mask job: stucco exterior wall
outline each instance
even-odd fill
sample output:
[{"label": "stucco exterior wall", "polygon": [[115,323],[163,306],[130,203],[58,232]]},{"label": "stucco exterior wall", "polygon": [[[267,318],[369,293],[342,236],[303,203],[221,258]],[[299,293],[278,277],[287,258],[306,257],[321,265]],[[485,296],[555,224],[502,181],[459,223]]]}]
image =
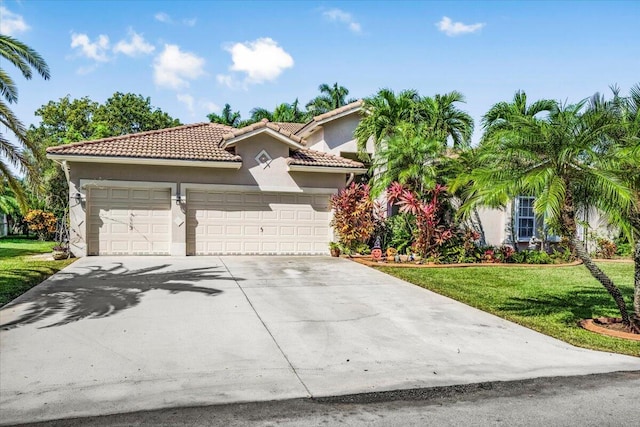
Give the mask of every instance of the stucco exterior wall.
[{"label": "stucco exterior wall", "polygon": [[[288,145],[268,135],[263,134],[237,142],[236,153],[244,159],[239,170],[202,167],[161,166],[101,163],[68,162],[70,181],[70,244],[72,252],[77,256],[86,256],[86,237],[87,221],[86,214],[88,189],[93,185],[106,186],[150,186],[171,188],[172,242],[171,255],[184,255],[186,251],[186,205],[176,203],[176,195],[180,194],[183,201],[189,202],[185,197],[188,184],[203,184],[240,186],[244,189],[285,192],[303,192],[307,189],[325,189],[336,191],[346,184],[346,173],[289,172],[286,158],[290,155]],[[268,164],[260,164],[255,158],[262,150],[266,151],[272,159]],[[76,198],[76,194],[80,194],[82,198],[80,204]]]},{"label": "stucco exterior wall", "polygon": [[[337,155],[344,152],[351,153],[357,152],[357,142],[354,136],[355,130],[359,123],[361,118],[359,112],[333,120],[322,125],[321,129],[310,135],[307,139],[310,148],[315,150],[322,151]],[[370,141],[367,145],[367,151],[373,154],[373,145]]]}]

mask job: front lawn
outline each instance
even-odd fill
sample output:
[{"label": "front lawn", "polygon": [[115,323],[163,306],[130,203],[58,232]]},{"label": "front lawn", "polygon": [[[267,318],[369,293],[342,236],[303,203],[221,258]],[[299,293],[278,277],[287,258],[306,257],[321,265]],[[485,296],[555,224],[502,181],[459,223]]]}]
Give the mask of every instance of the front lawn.
[{"label": "front lawn", "polygon": [[[379,268],[384,272],[469,305],[577,346],[604,351],[640,356],[640,342],[602,336],[582,329],[576,325],[579,320],[604,316],[619,317],[613,300],[599,283],[591,277],[585,267],[581,266],[550,268],[523,267],[463,268],[422,269],[416,268]],[[599,263],[600,267],[612,278],[627,298],[628,308],[632,308],[634,265],[630,263]]]},{"label": "front lawn", "polygon": [[49,253],[56,243],[33,240],[22,238],[1,238],[0,243],[0,306],[6,304],[53,274],[72,263],[74,259],[57,261],[34,258],[34,255]]}]

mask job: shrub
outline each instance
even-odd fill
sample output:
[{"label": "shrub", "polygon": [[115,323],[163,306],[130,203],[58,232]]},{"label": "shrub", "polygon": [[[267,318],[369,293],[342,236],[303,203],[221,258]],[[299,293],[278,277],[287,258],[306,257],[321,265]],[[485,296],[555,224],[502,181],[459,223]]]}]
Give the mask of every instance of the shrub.
[{"label": "shrub", "polygon": [[596,241],[597,248],[596,249],[596,257],[601,258],[607,259],[611,259],[616,253],[617,249],[616,244],[612,241],[608,239],[604,238],[597,238]]},{"label": "shrub", "polygon": [[634,249],[632,244],[625,239],[620,239],[620,238],[613,241],[616,245],[617,249],[616,250],[615,255],[623,257],[630,257],[633,253]]},{"label": "shrub", "polygon": [[405,188],[397,182],[391,185],[387,192],[388,202],[398,205],[400,213],[410,214],[415,217],[414,241],[412,246],[418,254],[428,259],[440,260],[442,246],[454,237],[454,230],[448,227],[442,217],[442,199],[446,194],[446,188],[440,185],[426,194],[427,199],[423,200],[414,192]]},{"label": "shrub", "polygon": [[388,218],[386,226],[387,232],[387,240],[386,238],[387,245],[397,249],[398,253],[405,253],[408,248],[410,248],[413,242],[413,230],[415,227],[415,219],[412,215],[399,213]]},{"label": "shrub", "polygon": [[356,245],[361,244],[365,244],[373,234],[375,226],[374,209],[374,204],[370,196],[370,189],[368,185],[352,183],[350,186],[342,190],[338,194],[331,196],[331,206],[334,211],[333,219],[331,223],[339,237],[339,239],[346,249],[355,250]]},{"label": "shrub", "polygon": [[28,226],[29,230],[34,231],[36,234],[39,240],[48,240],[51,238],[52,234],[56,232],[57,219],[53,213],[40,210],[31,210],[25,215],[24,219]]}]

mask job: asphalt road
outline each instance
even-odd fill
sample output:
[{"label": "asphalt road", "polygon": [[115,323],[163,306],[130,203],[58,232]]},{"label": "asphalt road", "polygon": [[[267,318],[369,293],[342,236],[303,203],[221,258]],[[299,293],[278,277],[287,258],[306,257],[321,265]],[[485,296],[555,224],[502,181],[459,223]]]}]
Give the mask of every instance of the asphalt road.
[{"label": "asphalt road", "polygon": [[31,424],[35,426],[181,426],[331,426],[335,425],[356,426],[534,426],[636,426],[640,418],[640,371],[571,377],[540,378],[529,380],[407,390],[346,396],[322,399],[297,399],[271,402],[219,405],[193,408],[179,408]]}]

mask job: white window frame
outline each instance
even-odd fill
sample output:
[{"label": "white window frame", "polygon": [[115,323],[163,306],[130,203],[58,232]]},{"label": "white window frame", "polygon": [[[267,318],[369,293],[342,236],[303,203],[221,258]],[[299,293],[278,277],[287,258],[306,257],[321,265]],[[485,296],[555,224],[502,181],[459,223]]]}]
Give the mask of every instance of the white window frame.
[{"label": "white window frame", "polygon": [[[560,242],[560,237],[553,234],[549,234],[546,224],[546,218],[536,215],[534,210],[533,217],[529,216],[523,217],[527,219],[533,219],[533,235],[538,239],[545,240],[549,242]],[[531,207],[532,209],[536,198],[532,196],[518,196],[515,200],[515,220],[514,222],[516,229],[517,242],[528,242],[532,236],[526,237],[522,237],[520,231],[521,229],[519,221],[522,217],[520,214],[520,207],[522,199],[531,199],[532,203]]]},{"label": "white window frame", "polygon": [[[517,241],[520,242],[525,242],[530,240],[533,235],[534,236],[541,237],[536,235],[539,225],[539,221],[534,212],[532,216],[523,216],[520,211],[522,200],[526,199],[531,201],[531,209],[533,209],[533,205],[535,202],[535,197],[529,196],[518,196],[515,200],[515,222]],[[520,220],[522,219],[533,219],[533,225],[532,236],[530,236],[521,236],[521,231]]]}]

